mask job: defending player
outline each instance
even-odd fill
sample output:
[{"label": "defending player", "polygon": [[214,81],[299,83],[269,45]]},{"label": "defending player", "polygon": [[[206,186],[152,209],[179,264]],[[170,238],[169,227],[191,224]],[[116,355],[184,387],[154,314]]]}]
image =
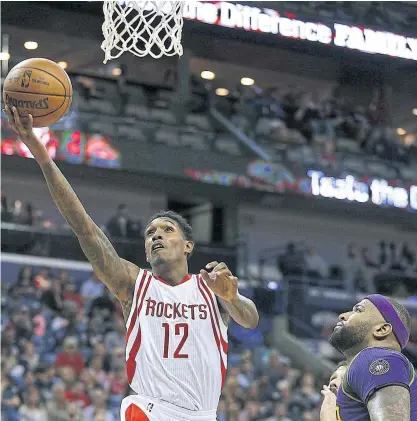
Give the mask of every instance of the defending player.
[{"label": "defending player", "polygon": [[341,361],[343,362],[339,363],[336,369],[332,374],[329,380],[329,385],[324,385],[321,393],[324,397],[321,407],[320,414],[320,421],[337,421],[336,414],[336,397],[347,369],[347,365],[346,361]]},{"label": "defending player", "polygon": [[154,216],[145,229],[145,251],[147,260],[152,268],[152,272],[146,271],[119,257],[108,239],[86,212],[70,185],[56,165],[49,157],[44,146],[32,131],[32,119],[30,115],[27,128],[23,126],[15,108],[6,107],[10,125],[28,147],[41,168],[52,196],[60,212],[68,222],[93,268],[95,273],[118,299],[121,304],[127,328],[126,363],[129,382],[133,390],[138,394],[124,399],[121,410],[122,420],[131,421],[149,420],[154,421],[214,421],[226,372],[227,356],[227,324],[229,316],[242,326],[253,329],[257,326],[259,318],[254,302],[238,294],[237,280],[224,263],[211,262],[197,275],[189,275],[187,260],[194,248],[192,229],[181,216],[173,212],[163,212]]},{"label": "defending player", "polygon": [[353,307],[351,312],[344,313],[339,316],[340,320],[329,338],[329,343],[346,356],[348,364],[348,368],[337,395],[337,421],[417,421],[417,382],[414,369],[411,363],[401,352],[408,342],[411,325],[410,316],[405,308],[396,301],[378,294],[368,296]]}]

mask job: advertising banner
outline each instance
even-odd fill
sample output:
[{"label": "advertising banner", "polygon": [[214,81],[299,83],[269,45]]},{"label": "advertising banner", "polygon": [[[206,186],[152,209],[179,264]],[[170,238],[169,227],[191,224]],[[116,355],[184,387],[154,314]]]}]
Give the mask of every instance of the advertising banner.
[{"label": "advertising banner", "polygon": [[304,40],[320,44],[364,52],[370,54],[379,54],[395,58],[401,58],[409,60],[417,60],[417,39],[384,31],[378,31],[354,25],[348,25],[336,22],[329,24],[316,21],[309,21],[301,19],[292,13],[282,12],[265,7],[261,8],[250,5],[221,1],[191,1],[185,3],[184,18],[188,20],[235,29],[242,29],[247,31],[274,35],[278,37],[299,40]]}]

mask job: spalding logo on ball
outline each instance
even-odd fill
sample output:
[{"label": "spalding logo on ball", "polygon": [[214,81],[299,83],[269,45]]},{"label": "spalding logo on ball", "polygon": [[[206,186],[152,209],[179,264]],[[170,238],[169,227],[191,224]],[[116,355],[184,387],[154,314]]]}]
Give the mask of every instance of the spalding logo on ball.
[{"label": "spalding logo on ball", "polygon": [[67,113],[72,101],[73,89],[68,75],[58,64],[50,60],[42,58],[33,58],[21,62],[11,69],[4,81],[3,94],[3,99],[5,104],[17,108],[19,115],[24,123],[30,113],[33,117],[33,127],[46,127],[52,125]]}]

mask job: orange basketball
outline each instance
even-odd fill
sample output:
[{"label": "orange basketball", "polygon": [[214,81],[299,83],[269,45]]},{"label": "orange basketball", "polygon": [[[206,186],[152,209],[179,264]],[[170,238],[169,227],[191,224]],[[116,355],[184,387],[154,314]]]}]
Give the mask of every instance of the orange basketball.
[{"label": "orange basketball", "polygon": [[68,110],[71,104],[73,92],[71,82],[66,72],[56,63],[50,60],[42,58],[33,58],[21,62],[11,69],[4,82],[3,93],[3,99],[5,104],[11,107],[16,106],[23,123],[27,119],[28,114],[32,114],[33,118],[33,127],[46,127],[51,125],[60,119]]}]

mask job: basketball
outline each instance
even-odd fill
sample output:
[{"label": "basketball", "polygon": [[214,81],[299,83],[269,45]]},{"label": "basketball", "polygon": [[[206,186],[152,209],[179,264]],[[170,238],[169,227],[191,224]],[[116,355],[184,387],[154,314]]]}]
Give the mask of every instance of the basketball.
[{"label": "basketball", "polygon": [[11,69],[4,82],[3,95],[4,104],[10,107],[16,107],[23,123],[30,113],[33,117],[33,127],[46,127],[51,125],[58,121],[68,110],[72,101],[73,89],[68,75],[58,64],[50,60],[42,58],[33,58],[21,62]]}]

